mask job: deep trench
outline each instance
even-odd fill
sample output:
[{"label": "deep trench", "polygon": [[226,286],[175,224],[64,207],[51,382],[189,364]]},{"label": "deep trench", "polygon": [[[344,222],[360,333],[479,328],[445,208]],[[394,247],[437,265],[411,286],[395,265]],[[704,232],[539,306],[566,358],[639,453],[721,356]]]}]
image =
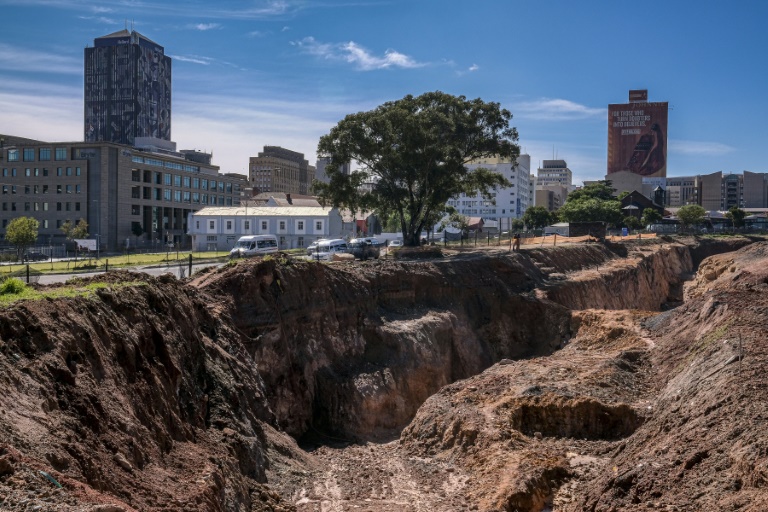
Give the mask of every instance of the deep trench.
[{"label": "deep trench", "polygon": [[[504,358],[518,359],[552,354],[565,344],[572,333],[564,333],[560,342],[543,347],[527,347],[518,354],[494,353],[483,339],[478,345],[490,351],[485,361],[468,373],[466,365],[457,365],[454,353],[447,354],[449,371],[441,373],[432,361],[417,361],[418,352],[408,352],[403,346],[412,342],[407,339],[399,345],[389,340],[377,340],[374,336],[366,335],[364,355],[357,368],[353,361],[341,366],[321,368],[315,373],[311,415],[303,432],[297,432],[296,438],[304,445],[331,443],[344,439],[351,441],[395,439],[409,422],[426,399],[444,386],[458,380],[476,375]],[[571,283],[561,278],[548,280],[546,274],[536,288],[546,290],[553,302],[570,310],[591,308],[630,309],[635,306],[630,301],[640,299],[636,291],[649,286],[654,293],[643,299],[642,309],[662,311],[682,303],[683,282],[694,274],[694,257],[686,246],[667,248],[668,254],[659,253],[640,260],[637,266],[599,274],[591,281]],[[522,405],[514,427],[528,435],[538,432],[544,435],[593,439],[615,439],[629,436],[643,422],[629,406],[608,406],[595,401],[565,401],[558,407],[542,406],[533,401]],[[353,382],[364,378],[374,381],[369,387],[378,386],[376,394],[361,394]],[[663,265],[671,259],[677,259],[679,266],[677,273],[668,273]],[[425,387],[416,376],[426,372],[435,379]],[[448,336],[444,331],[423,334],[439,340]],[[623,295],[614,288],[622,284],[635,286]],[[553,309],[545,309],[537,313],[545,316]],[[499,334],[485,332],[490,338]],[[636,365],[637,360],[625,364]]]}]

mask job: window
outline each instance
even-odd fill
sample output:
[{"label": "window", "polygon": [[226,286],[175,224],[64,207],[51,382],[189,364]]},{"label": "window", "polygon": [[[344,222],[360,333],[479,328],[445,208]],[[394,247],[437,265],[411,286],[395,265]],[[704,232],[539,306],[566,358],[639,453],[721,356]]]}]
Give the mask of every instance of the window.
[{"label": "window", "polygon": [[34,171],[34,176],[38,177],[39,175],[40,177],[40,170],[39,168],[35,168]]},{"label": "window", "polygon": [[186,188],[190,188],[191,179],[187,176],[184,176],[183,179],[183,186]]},{"label": "window", "polygon": [[51,149],[49,148],[40,148],[39,153],[39,160],[42,161],[50,161],[51,157]]},{"label": "window", "polygon": [[48,219],[44,219],[42,222],[42,226],[45,230],[46,229],[49,227],[49,223]]},{"label": "window", "polygon": [[67,167],[66,170],[66,176],[72,176],[73,174],[73,169],[71,167]]},{"label": "window", "polygon": [[184,191],[183,194],[183,202],[190,202],[191,194],[190,192],[186,191]]},{"label": "window", "polygon": [[321,221],[316,221],[315,227],[315,231],[321,232],[323,229],[323,222]]},{"label": "window", "polygon": [[9,162],[14,161],[18,161],[19,159],[19,153],[18,149],[9,149],[7,154],[7,158]]},{"label": "window", "polygon": [[155,188],[154,191],[154,199],[157,200],[161,200],[162,198],[162,189],[160,188]]},{"label": "window", "polygon": [[24,211],[29,211],[31,210],[31,206],[30,202],[25,202],[24,205]]},{"label": "window", "polygon": [[58,202],[56,203],[57,207],[57,211],[62,211],[62,203],[60,202]]},{"label": "window", "polygon": [[200,199],[200,194],[195,192],[196,193],[192,193],[192,202],[195,203],[199,203]]},{"label": "window", "polygon": [[35,152],[33,148],[26,148],[24,149],[23,150],[23,160],[26,161],[34,161]]},{"label": "window", "polygon": [[200,229],[200,221],[198,220],[196,220],[196,227],[194,228],[199,229]]},{"label": "window", "polygon": [[63,189],[62,185],[58,184],[60,185],[55,186],[57,187],[57,192],[55,193],[60,194],[61,194]]},{"label": "window", "polygon": [[80,167],[76,167],[75,170],[75,174],[76,176],[80,176],[81,174],[81,169]]},{"label": "window", "polygon": [[232,222],[231,220],[227,220],[226,223],[226,230],[230,231],[231,229],[232,231]]},{"label": "window", "polygon": [[47,168],[43,168],[43,176],[46,177],[48,176],[48,170]]},{"label": "window", "polygon": [[250,229],[250,222],[249,220],[245,220],[244,223],[244,230],[249,231]]},{"label": "window", "polygon": [[172,191],[169,189],[164,189],[164,199],[168,201],[171,201],[172,197]]},{"label": "window", "polygon": [[302,220],[298,220],[297,223],[297,229],[301,231],[305,230],[304,229],[304,221]]},{"label": "window", "polygon": [[140,182],[141,180],[141,174],[139,170],[137,169],[132,169],[131,174],[131,180],[134,182]]},{"label": "window", "polygon": [[140,205],[134,205],[136,204],[132,205],[131,206],[131,214],[134,215],[140,215],[141,213],[141,209]]},{"label": "window", "polygon": [[214,180],[210,180],[210,189],[214,191],[216,190],[217,186],[217,182]]},{"label": "window", "polygon": [[65,207],[66,211],[71,211],[71,204],[70,202],[66,202]]},{"label": "window", "polygon": [[66,192],[67,194],[71,194],[73,191],[73,186],[68,184],[67,186],[66,184]]},{"label": "window", "polygon": [[3,168],[2,172],[2,176],[7,177],[8,175],[8,170],[7,168]]},{"label": "window", "polygon": [[171,186],[172,182],[172,177],[173,175],[169,173],[165,173],[164,176],[164,184],[167,186]]},{"label": "window", "polygon": [[207,190],[208,188],[208,180],[206,179],[202,179],[201,182],[201,187],[203,190]]},{"label": "window", "polygon": [[16,211],[16,204],[17,203],[13,202],[11,204],[11,211]]},{"label": "window", "polygon": [[48,204],[49,203],[45,202],[43,204],[43,211],[48,211],[49,207],[48,209]]},{"label": "window", "polygon": [[66,160],[67,154],[66,155],[67,151],[66,148],[60,148],[62,147],[58,148],[55,148],[55,160],[59,161],[64,160]]},{"label": "window", "polygon": [[201,204],[207,204],[208,202],[208,195],[206,194],[201,194]]},{"label": "window", "polygon": [[48,192],[48,185],[43,185],[42,192],[43,194],[47,194]]},{"label": "window", "polygon": [[267,231],[268,229],[268,222],[264,220],[262,221],[261,222],[261,230],[263,231]]},{"label": "window", "polygon": [[177,202],[181,202],[181,191],[176,190],[175,192],[174,190],[174,201]]},{"label": "window", "polygon": [[214,220],[210,220],[209,223],[209,229],[215,229],[215,222]]},{"label": "window", "polygon": [[26,168],[25,171],[25,175],[26,177],[30,177],[32,174],[31,170],[30,168]]},{"label": "window", "polygon": [[75,193],[80,194],[81,192],[81,185],[77,184],[76,186],[75,184]]},{"label": "window", "polygon": [[297,242],[297,247],[302,248],[304,247],[304,237],[298,237]]},{"label": "window", "polygon": [[25,185],[24,188],[24,192],[27,196],[28,195],[31,193],[31,187],[29,185]]},{"label": "window", "polygon": [[160,185],[162,184],[162,174],[164,173],[156,172],[154,174],[154,183]]},{"label": "window", "polygon": [[17,172],[16,168],[12,168],[11,171],[11,175],[12,177],[16,177],[17,176]]},{"label": "window", "polygon": [[3,211],[7,211],[8,207],[8,203],[4,202],[2,204],[2,209]]},{"label": "window", "polygon": [[81,203],[79,202],[75,202],[75,211],[80,211],[81,207]]},{"label": "window", "polygon": [[279,221],[279,229],[280,231],[284,231],[286,228],[286,223],[284,220],[280,220],[282,221]]},{"label": "window", "polygon": [[59,167],[57,169],[57,176],[59,176],[59,177],[63,175],[63,168]]},{"label": "window", "polygon": [[174,175],[173,178],[173,182],[174,186],[179,187],[181,186],[181,176],[179,175]]},{"label": "window", "polygon": [[8,185],[2,185],[2,194],[8,194],[9,189]]},{"label": "window", "polygon": [[193,178],[192,181],[192,188],[197,189],[201,188],[200,187],[200,179],[198,178]]}]

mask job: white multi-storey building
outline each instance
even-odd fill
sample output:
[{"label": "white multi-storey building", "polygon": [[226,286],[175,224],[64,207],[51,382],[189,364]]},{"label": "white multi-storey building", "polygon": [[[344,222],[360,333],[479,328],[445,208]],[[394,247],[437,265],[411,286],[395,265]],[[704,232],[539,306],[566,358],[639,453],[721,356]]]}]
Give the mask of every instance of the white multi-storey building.
[{"label": "white multi-storey building", "polygon": [[466,165],[470,169],[485,168],[501,174],[511,183],[510,187],[504,188],[497,188],[491,191],[492,198],[488,201],[479,193],[473,196],[461,195],[448,201],[448,205],[452,206],[460,213],[468,217],[482,217],[488,226],[490,221],[496,221],[499,231],[507,231],[511,229],[511,223],[513,219],[521,218],[530,204],[530,155],[524,154],[518,157],[515,166],[510,160],[492,157],[475,160]]}]

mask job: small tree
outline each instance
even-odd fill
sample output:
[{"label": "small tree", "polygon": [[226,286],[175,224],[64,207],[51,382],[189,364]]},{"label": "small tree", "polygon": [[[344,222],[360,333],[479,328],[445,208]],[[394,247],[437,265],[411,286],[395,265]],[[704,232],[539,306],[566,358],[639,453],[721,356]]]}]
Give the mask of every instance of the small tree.
[{"label": "small tree", "polygon": [[526,209],[522,219],[526,226],[536,229],[545,227],[551,224],[553,219],[553,214],[543,206],[534,206]]},{"label": "small tree", "polygon": [[512,230],[515,231],[519,232],[520,231],[525,227],[525,222],[521,219],[517,219],[517,218],[512,220],[511,225]]},{"label": "small tree", "polygon": [[133,222],[131,227],[131,231],[134,236],[135,236],[136,240],[136,247],[138,250],[138,238],[143,235],[144,231],[142,226],[141,223],[137,222]]},{"label": "small tree", "polygon": [[704,222],[706,214],[706,210],[699,205],[687,205],[680,208],[677,213],[677,217],[684,229],[686,229],[692,226],[700,224]]},{"label": "small tree", "polygon": [[639,229],[643,226],[641,222],[637,217],[631,216],[626,216],[623,221],[624,224],[627,228],[632,229]]},{"label": "small tree", "polygon": [[733,205],[726,214],[726,217],[731,220],[734,228],[740,228],[744,226],[745,222],[746,212],[743,210]]},{"label": "small tree", "polygon": [[[71,242],[77,239],[84,239],[89,235],[88,230],[88,224],[85,220],[81,218],[76,225],[69,220],[65,221],[60,228],[66,239]],[[76,245],[75,252],[75,257],[80,249]]]},{"label": "small tree", "polygon": [[641,221],[643,226],[647,226],[653,224],[659,223],[662,219],[662,215],[654,208],[645,208],[642,214]]},{"label": "small tree", "polygon": [[17,259],[21,259],[29,246],[33,245],[37,239],[38,235],[39,221],[30,217],[19,217],[10,221],[6,228],[6,233],[5,237],[7,241],[16,247],[17,255]]},{"label": "small tree", "polygon": [[455,211],[450,214],[448,218],[442,221],[441,228],[444,229],[447,227],[451,227],[460,230],[462,238],[469,228],[469,224],[470,218]]}]

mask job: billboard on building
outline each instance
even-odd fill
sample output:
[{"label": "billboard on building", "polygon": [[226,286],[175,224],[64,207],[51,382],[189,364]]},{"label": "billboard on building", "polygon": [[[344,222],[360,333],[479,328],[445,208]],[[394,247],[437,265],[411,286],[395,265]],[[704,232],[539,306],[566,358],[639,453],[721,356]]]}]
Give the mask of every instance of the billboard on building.
[{"label": "billboard on building", "polygon": [[668,102],[639,102],[624,104],[610,104],[608,110],[608,149],[607,174],[623,171],[628,171],[646,177],[666,177]]}]

